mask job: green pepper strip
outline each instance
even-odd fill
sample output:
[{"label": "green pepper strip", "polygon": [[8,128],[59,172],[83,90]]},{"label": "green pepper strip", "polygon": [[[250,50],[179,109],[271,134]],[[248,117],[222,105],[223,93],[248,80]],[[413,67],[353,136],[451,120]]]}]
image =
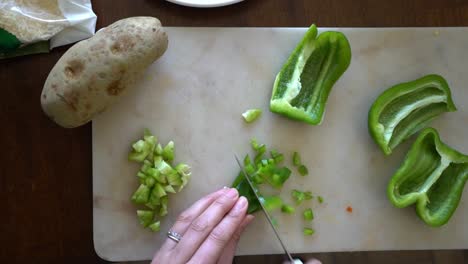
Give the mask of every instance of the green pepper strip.
[{"label": "green pepper strip", "polygon": [[349,43],[344,34],[330,31],[321,33],[317,38],[317,28],[313,24],[306,33],[301,41],[296,47],[276,77],[270,102],[270,111],[284,115],[290,118],[306,122],[313,125],[320,124],[323,118],[326,103],[331,89],[334,84],[349,66],[351,59],[351,51]]},{"label": "green pepper strip", "polygon": [[456,209],[460,200],[466,180],[468,179],[468,156],[460,153],[441,142],[438,134],[436,130],[432,128],[425,128],[420,134],[412,146],[401,166],[391,179],[388,186],[387,191],[388,196],[393,205],[400,208],[406,207],[412,204],[416,203],[416,211],[419,217],[427,224],[433,226],[440,226],[448,222]]},{"label": "green pepper strip", "polygon": [[456,111],[456,108],[452,100],[449,87],[445,79],[438,75],[428,75],[414,81],[398,84],[388,89],[379,96],[373,104],[369,112],[368,125],[370,134],[385,154],[390,155],[393,149],[406,139],[420,130],[425,127],[427,123],[442,113]]}]

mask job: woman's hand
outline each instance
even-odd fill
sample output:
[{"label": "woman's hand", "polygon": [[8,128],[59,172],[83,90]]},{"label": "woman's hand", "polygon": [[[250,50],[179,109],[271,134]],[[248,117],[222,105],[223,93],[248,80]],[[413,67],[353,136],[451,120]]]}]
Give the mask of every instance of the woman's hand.
[{"label": "woman's hand", "polygon": [[167,263],[175,263],[173,264],[186,263],[223,264],[232,263],[235,251],[242,232],[248,224],[252,221],[254,217],[246,214],[248,205],[246,197],[240,197],[235,188],[224,188],[220,190],[204,197],[195,203],[178,217],[171,231],[178,233],[182,237],[178,243],[170,238],[166,239],[159,251],[154,256],[152,264]]}]

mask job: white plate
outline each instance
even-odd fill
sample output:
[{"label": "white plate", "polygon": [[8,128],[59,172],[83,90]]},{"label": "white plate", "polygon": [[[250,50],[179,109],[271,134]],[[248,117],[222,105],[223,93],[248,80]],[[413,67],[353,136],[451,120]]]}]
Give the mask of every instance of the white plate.
[{"label": "white plate", "polygon": [[217,7],[229,5],[237,3],[242,1],[244,0],[166,0],[168,1],[176,4],[193,7],[204,8]]}]

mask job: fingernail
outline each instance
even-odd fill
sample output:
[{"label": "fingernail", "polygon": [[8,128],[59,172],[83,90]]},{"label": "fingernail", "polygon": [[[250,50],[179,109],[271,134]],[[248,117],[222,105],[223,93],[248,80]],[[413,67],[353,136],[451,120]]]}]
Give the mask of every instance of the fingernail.
[{"label": "fingernail", "polygon": [[236,198],[238,195],[238,193],[236,189],[235,188],[231,188],[227,191],[226,195],[227,197],[232,198]]},{"label": "fingernail", "polygon": [[247,203],[247,201],[245,197],[240,197],[236,203],[234,207],[234,211],[238,212],[242,210],[246,207]]}]

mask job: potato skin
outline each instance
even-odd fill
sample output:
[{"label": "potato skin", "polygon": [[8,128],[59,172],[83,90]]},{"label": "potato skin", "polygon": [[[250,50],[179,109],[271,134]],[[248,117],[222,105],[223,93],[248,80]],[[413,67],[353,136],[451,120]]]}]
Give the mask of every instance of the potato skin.
[{"label": "potato skin", "polygon": [[90,121],[95,115],[104,111],[119,99],[143,73],[145,69],[166,52],[168,41],[167,35],[158,19],[151,17],[132,17],[120,20],[99,31],[92,38],[79,42],[70,48],[59,60],[49,74],[44,85],[41,96],[41,103],[43,111],[55,122],[63,127],[70,128],[82,125]]}]

